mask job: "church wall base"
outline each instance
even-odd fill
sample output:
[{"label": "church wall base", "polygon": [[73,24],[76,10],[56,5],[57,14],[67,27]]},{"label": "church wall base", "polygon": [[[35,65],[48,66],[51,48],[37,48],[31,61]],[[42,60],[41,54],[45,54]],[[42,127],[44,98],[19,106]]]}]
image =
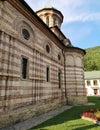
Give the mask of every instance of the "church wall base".
[{"label": "church wall base", "polygon": [[66,104],[66,98],[58,98],[56,99],[49,99],[43,103],[39,102],[36,104],[35,104],[25,107],[10,111],[2,113],[0,113],[0,128],[5,128],[5,127],[14,125],[23,121],[37,116],[47,112],[51,110],[56,109],[58,107],[62,106]]},{"label": "church wall base", "polygon": [[68,104],[75,105],[83,105],[87,104],[87,97],[85,96],[68,96]]}]

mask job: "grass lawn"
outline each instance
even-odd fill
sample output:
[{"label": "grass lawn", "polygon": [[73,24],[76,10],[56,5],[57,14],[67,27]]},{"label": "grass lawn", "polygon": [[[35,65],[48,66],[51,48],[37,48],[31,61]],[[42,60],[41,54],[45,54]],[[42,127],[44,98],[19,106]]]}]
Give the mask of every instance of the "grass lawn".
[{"label": "grass lawn", "polygon": [[90,121],[88,121],[81,119],[81,113],[88,108],[100,108],[100,96],[96,96],[94,97],[88,97],[88,101],[91,102],[97,103],[95,105],[89,106],[77,106],[70,108],[72,109],[67,110],[53,118],[49,120],[48,120],[41,124],[29,130],[100,130],[100,126]]}]

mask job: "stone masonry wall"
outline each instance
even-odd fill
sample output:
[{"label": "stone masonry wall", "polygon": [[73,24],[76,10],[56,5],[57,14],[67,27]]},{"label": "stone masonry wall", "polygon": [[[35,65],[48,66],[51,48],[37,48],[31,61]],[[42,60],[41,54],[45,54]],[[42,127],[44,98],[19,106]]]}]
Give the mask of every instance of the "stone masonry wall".
[{"label": "stone masonry wall", "polygon": [[[67,99],[64,97],[67,95],[69,103],[74,104],[82,104],[86,102],[85,91],[84,86],[83,65],[82,61],[83,57],[82,52],[83,51],[79,52],[74,49],[66,51],[66,47],[62,49],[62,43],[57,44],[59,40],[56,41],[54,35],[47,31],[45,26],[38,22],[37,18],[28,11],[18,0],[9,0],[13,4],[17,2],[17,7],[22,8],[19,11],[15,8],[6,0],[0,2],[0,128],[14,124],[35,116],[56,108],[66,103]],[[23,57],[27,59],[28,64],[27,67],[27,74],[25,79],[22,78],[22,59]],[[25,29],[28,31],[28,39],[24,37],[22,30]],[[48,75],[49,79],[47,82],[47,66],[49,69]],[[49,53],[46,48],[48,44],[49,48]],[[33,19],[29,19],[31,14]],[[83,101],[82,102],[81,97],[83,97]],[[64,57],[67,60],[64,61]],[[64,67],[64,62],[65,62],[65,66]],[[66,52],[62,51],[65,50]],[[64,56],[65,53],[65,57]],[[65,76],[66,73],[66,77]]]},{"label": "stone masonry wall", "polygon": [[35,105],[36,104],[29,106],[20,108],[15,110],[2,113],[2,115],[0,112],[0,128],[2,128],[13,125],[17,123],[22,122],[25,120],[30,119],[28,118],[32,118],[36,116],[40,115],[49,111],[57,108],[63,105],[65,105],[66,101],[66,99],[56,99],[51,101],[51,99],[46,101],[43,103],[39,102],[39,103]]},{"label": "stone masonry wall", "polygon": [[[37,22],[33,24],[24,16],[20,13],[12,6],[6,1],[0,1],[0,56],[0,109],[0,128],[32,117],[47,111],[55,108],[62,104],[66,103],[65,95],[64,80],[64,70],[63,66],[64,62],[62,51],[57,45],[52,42],[53,41],[46,36],[41,30],[42,29],[37,28],[34,24],[37,24]],[[27,77],[26,79],[22,79],[21,71],[22,61],[22,57],[23,57],[27,58],[28,62]],[[28,30],[30,35],[30,39],[26,40],[23,36],[22,31],[23,28]],[[49,82],[46,81],[46,67],[48,66],[50,70],[49,74],[50,78]],[[61,87],[59,87],[58,73],[60,69],[61,71]],[[47,53],[46,48],[47,43],[50,47],[50,53]],[[61,56],[60,61],[58,58],[58,54]]]},{"label": "stone masonry wall", "polygon": [[86,92],[84,82],[84,77],[83,62],[83,55],[81,53],[73,51],[73,53],[70,49],[70,53],[68,50],[66,53],[66,90],[68,99],[68,103],[71,104],[77,105],[78,104],[85,104],[87,103]]}]

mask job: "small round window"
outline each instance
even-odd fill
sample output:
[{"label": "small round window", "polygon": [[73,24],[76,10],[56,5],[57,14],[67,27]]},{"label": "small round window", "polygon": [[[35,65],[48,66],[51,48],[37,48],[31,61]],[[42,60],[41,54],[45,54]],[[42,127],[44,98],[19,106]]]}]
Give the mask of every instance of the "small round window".
[{"label": "small round window", "polygon": [[24,39],[29,40],[30,36],[30,34],[28,30],[26,29],[22,29],[22,32]]},{"label": "small round window", "polygon": [[50,53],[50,49],[49,45],[46,45],[46,50],[49,54]]}]

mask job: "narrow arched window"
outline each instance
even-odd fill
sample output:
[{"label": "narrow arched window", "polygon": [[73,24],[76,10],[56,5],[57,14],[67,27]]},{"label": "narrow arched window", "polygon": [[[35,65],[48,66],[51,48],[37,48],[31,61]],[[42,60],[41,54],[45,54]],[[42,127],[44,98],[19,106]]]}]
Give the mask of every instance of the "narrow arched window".
[{"label": "narrow arched window", "polygon": [[58,26],[58,21],[54,16],[53,20],[53,24],[54,26]]},{"label": "narrow arched window", "polygon": [[53,24],[55,27],[56,23],[56,18],[53,18]]},{"label": "narrow arched window", "polygon": [[46,52],[49,53],[50,53],[50,47],[47,43],[46,48]]},{"label": "narrow arched window", "polygon": [[46,19],[46,23],[49,27],[49,17],[47,15]]},{"label": "narrow arched window", "polygon": [[61,71],[59,69],[58,76],[58,80],[59,88],[61,88]]},{"label": "narrow arched window", "polygon": [[22,75],[21,73],[23,79],[26,79],[27,77],[28,71],[27,73],[28,69],[28,59],[24,57],[22,57],[22,62],[21,71]]},{"label": "narrow arched window", "polygon": [[58,55],[58,59],[60,62],[61,58],[61,55],[59,53]]},{"label": "narrow arched window", "polygon": [[50,80],[50,71],[48,66],[46,69],[46,81],[49,82]]}]

